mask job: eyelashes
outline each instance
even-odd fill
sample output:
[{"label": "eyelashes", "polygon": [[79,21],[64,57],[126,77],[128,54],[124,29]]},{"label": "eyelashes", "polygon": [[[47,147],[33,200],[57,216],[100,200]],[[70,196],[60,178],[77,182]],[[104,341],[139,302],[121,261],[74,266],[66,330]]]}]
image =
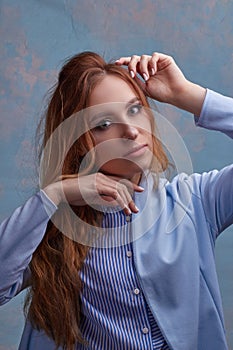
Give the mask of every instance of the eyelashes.
[{"label": "eyelashes", "polygon": [[[97,125],[92,129],[99,131],[103,131],[108,129],[114,124],[116,124],[114,116],[112,116],[106,115],[103,119],[98,122]],[[141,103],[137,103],[130,106],[127,110],[127,114],[129,117],[133,117],[139,115],[141,112],[143,107]]]},{"label": "eyelashes", "polygon": [[104,130],[108,129],[113,122],[112,121],[108,119],[105,119],[103,120],[97,124],[94,128],[94,129],[99,130]]},{"label": "eyelashes", "polygon": [[131,106],[130,107],[128,110],[128,114],[131,115],[136,115],[141,112],[142,108],[143,107],[141,103],[136,103],[138,104],[135,104]]}]

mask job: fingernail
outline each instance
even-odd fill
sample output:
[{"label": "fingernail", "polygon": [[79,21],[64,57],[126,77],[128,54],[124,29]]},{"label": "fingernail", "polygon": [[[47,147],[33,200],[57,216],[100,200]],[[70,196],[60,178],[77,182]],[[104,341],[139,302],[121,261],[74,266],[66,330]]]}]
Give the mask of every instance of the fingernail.
[{"label": "fingernail", "polygon": [[151,70],[151,74],[154,75],[155,73],[155,69],[153,67]]},{"label": "fingernail", "polygon": [[137,187],[142,191],[144,191],[144,188],[140,186]]},{"label": "fingernail", "polygon": [[143,73],[143,77],[146,82],[148,79],[148,77],[146,73]]},{"label": "fingernail", "polygon": [[127,214],[130,215],[132,214],[132,212],[127,206]]},{"label": "fingernail", "polygon": [[139,208],[135,205],[135,208],[137,212],[139,212]]},{"label": "fingernail", "polygon": [[135,76],[134,71],[130,70],[130,74],[133,79]]},{"label": "fingernail", "polygon": [[126,213],[127,211],[127,215],[131,215],[132,213],[130,209],[126,204],[123,209]]}]

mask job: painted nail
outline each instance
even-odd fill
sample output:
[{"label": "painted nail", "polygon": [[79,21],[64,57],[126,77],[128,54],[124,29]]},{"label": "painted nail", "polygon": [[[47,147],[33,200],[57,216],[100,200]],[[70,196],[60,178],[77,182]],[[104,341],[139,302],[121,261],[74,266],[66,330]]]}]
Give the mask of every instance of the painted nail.
[{"label": "painted nail", "polygon": [[132,212],[128,207],[126,208],[127,210],[128,215],[131,215],[132,213]]},{"label": "painted nail", "polygon": [[148,77],[146,73],[143,73],[143,77],[146,82],[148,79]]},{"label": "painted nail", "polygon": [[127,212],[127,215],[131,215],[132,213],[130,209],[126,204],[123,209],[124,210]]},{"label": "painted nail", "polygon": [[130,74],[133,79],[135,76],[135,75],[134,71],[130,70]]}]

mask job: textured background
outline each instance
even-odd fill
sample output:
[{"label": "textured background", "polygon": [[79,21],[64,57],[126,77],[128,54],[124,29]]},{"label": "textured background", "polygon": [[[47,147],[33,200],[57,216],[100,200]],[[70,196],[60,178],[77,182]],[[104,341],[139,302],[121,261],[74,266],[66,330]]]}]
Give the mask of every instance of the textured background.
[{"label": "textured background", "polygon": [[[1,108],[0,123],[0,218],[2,219],[34,193],[37,184],[34,155],[34,138],[36,126],[44,104],[44,95],[51,85],[56,82],[56,76],[65,58],[83,50],[92,50],[104,55],[107,60],[117,58],[122,55],[149,53],[160,51],[173,55],[187,77],[198,83],[227,95],[233,96],[233,0],[198,0],[194,1],[188,0],[114,0],[104,1],[88,0],[84,1],[66,0],[0,0],[1,72],[0,104]],[[221,167],[232,162],[232,143],[224,136],[217,133],[195,129],[191,116],[174,108],[160,105],[161,110],[174,124],[183,138],[190,153],[195,171],[202,171]],[[217,244],[216,257],[224,308],[229,347],[233,349],[233,227],[220,237]],[[0,349],[17,349],[24,321],[22,311],[23,293],[0,309]]]}]

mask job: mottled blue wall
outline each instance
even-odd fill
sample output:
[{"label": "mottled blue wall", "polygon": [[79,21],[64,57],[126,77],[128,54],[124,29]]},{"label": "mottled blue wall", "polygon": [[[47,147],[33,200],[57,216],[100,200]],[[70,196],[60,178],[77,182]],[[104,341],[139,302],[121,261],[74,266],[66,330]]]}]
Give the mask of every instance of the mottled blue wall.
[{"label": "mottled blue wall", "polygon": [[[10,214],[15,207],[22,203],[34,192],[37,181],[34,164],[34,138],[36,125],[42,109],[44,94],[56,80],[56,75],[64,59],[82,50],[91,50],[103,54],[107,60],[124,55],[138,54],[160,51],[173,55],[187,77],[198,83],[233,97],[233,0],[198,0],[194,1],[186,0],[117,0],[107,1],[87,0],[83,1],[67,0],[0,0],[0,10],[1,58],[0,62],[1,74],[0,104],[1,108],[0,125],[0,147],[1,151],[0,166],[0,219]],[[222,167],[232,161],[232,144],[225,136],[212,132],[194,129],[192,117],[188,114],[166,106],[159,108],[175,125],[184,139],[192,158],[194,170],[199,171]],[[229,347],[233,349],[233,229],[231,228],[218,240],[216,256],[224,306]],[[22,294],[0,309],[0,349],[17,349],[23,325],[23,317],[22,310],[23,296]]]}]

